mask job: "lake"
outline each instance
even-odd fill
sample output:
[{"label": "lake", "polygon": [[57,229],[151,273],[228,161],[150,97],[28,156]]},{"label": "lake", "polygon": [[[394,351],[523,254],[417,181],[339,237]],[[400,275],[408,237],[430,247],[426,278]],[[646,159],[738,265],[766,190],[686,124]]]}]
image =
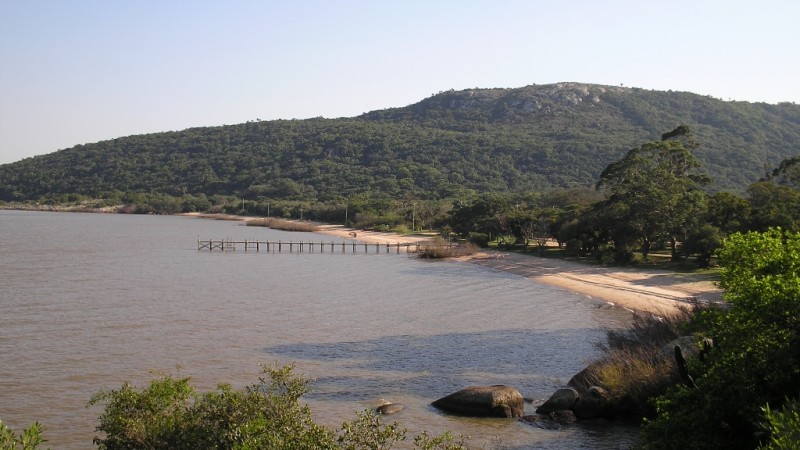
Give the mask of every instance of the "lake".
[{"label": "lake", "polygon": [[126,380],[143,387],[157,372],[191,376],[198,389],[208,390],[225,381],[237,388],[257,382],[261,363],[295,364],[298,371],[315,381],[305,399],[318,422],[336,429],[356,411],[377,406],[382,399],[406,405],[404,411],[386,418],[409,429],[409,437],[423,430],[470,435],[472,444],[492,448],[628,448],[637,438],[636,430],[625,425],[578,425],[547,431],[514,420],[465,418],[445,415],[428,405],[434,400],[470,385],[514,385],[526,398],[545,399],[598,354],[593,344],[603,339],[605,329],[629,325],[632,314],[582,296],[499,271],[464,262],[420,260],[405,254],[280,253],[197,250],[197,239],[241,239],[342,242],[329,236],[278,231],[231,222],[182,217],[0,211],[0,419],[18,431],[37,420],[44,424],[48,446],[55,449],[90,449],[101,407],[85,407],[91,396],[103,389],[117,389]]}]

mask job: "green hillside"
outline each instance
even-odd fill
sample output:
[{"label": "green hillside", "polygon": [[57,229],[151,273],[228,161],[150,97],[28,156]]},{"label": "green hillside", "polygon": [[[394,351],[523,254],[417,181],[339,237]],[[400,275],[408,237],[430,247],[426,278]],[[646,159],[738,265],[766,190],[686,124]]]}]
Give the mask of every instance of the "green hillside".
[{"label": "green hillside", "polygon": [[367,193],[379,193],[397,198],[448,198],[467,190],[482,192],[517,192],[592,185],[605,167],[642,142],[653,140],[680,124],[688,124],[701,146],[695,153],[714,180],[711,189],[740,192],[786,158],[800,155],[800,106],[789,103],[776,105],[724,101],[696,94],[570,83],[508,89],[479,89],[443,92],[406,107],[375,111],[354,118],[262,121],[227,126],[194,128],[181,131],[132,136],[80,146],[0,166],[0,200],[34,200],[46,195],[72,193],[94,196],[113,191],[181,194],[234,194],[242,197],[325,201]]}]

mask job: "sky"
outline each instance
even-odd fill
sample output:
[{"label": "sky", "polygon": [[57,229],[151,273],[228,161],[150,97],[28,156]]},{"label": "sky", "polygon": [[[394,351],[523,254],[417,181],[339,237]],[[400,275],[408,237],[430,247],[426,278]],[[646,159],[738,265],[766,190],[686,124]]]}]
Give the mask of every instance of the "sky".
[{"label": "sky", "polygon": [[132,135],[260,120],[353,117],[372,110],[407,106],[442,91],[478,88],[508,88],[564,82],[580,82],[661,90],[686,91],[726,100],[775,103],[800,101],[800,0],[674,0],[670,2],[646,0],[255,0],[219,1],[148,0],[126,1],[90,0],[0,0],[0,165],[86,143]]}]

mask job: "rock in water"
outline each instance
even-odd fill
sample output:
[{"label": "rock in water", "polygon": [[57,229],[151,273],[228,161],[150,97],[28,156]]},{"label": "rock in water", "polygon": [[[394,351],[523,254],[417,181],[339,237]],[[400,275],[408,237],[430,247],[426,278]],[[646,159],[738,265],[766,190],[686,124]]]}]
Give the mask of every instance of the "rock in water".
[{"label": "rock in water", "polygon": [[400,404],[392,403],[387,403],[377,407],[374,412],[384,415],[388,415],[393,414],[399,412],[404,409],[404,405]]},{"label": "rock in water", "polygon": [[431,404],[443,411],[455,414],[478,417],[520,417],[524,415],[524,401],[522,395],[513,387],[501,385],[493,386],[475,386],[466,388],[435,401]]},{"label": "rock in water", "polygon": [[605,389],[597,386],[591,386],[586,392],[581,394],[578,400],[574,405],[572,410],[578,419],[592,419],[606,416],[608,412],[608,394]]},{"label": "rock in water", "polygon": [[559,411],[571,410],[578,400],[580,396],[577,390],[572,388],[561,388],[556,391],[547,401],[536,409],[536,414],[548,414]]}]

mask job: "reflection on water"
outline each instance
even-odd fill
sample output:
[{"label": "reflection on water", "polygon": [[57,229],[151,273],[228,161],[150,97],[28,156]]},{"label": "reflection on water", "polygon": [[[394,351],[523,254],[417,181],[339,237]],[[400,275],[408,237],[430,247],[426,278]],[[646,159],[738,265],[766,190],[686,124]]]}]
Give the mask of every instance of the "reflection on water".
[{"label": "reflection on water", "polygon": [[100,389],[118,388],[125,379],[142,386],[155,370],[190,375],[201,389],[212,389],[219,381],[241,386],[255,382],[262,362],[295,363],[301,372],[316,380],[307,399],[318,421],[335,428],[353,417],[353,411],[377,405],[382,399],[405,404],[407,409],[392,417],[413,432],[449,430],[474,437],[472,442],[490,447],[500,441],[503,448],[627,448],[637,434],[628,427],[573,426],[557,431],[539,429],[510,420],[461,418],[444,415],[430,407],[429,402],[469,385],[510,384],[532,399],[545,398],[596,354],[592,343],[602,338],[602,329],[628,323],[629,313],[601,308],[594,301],[511,275],[466,263],[423,261],[397,254],[279,254],[196,251],[196,239],[331,240],[328,236],[286,233],[227,222],[177,217],[131,216],[0,211],[0,276],[4,282],[0,297],[0,418],[16,429],[38,420],[44,423],[50,447],[62,449],[90,448],[99,408],[85,408],[87,400]]}]

